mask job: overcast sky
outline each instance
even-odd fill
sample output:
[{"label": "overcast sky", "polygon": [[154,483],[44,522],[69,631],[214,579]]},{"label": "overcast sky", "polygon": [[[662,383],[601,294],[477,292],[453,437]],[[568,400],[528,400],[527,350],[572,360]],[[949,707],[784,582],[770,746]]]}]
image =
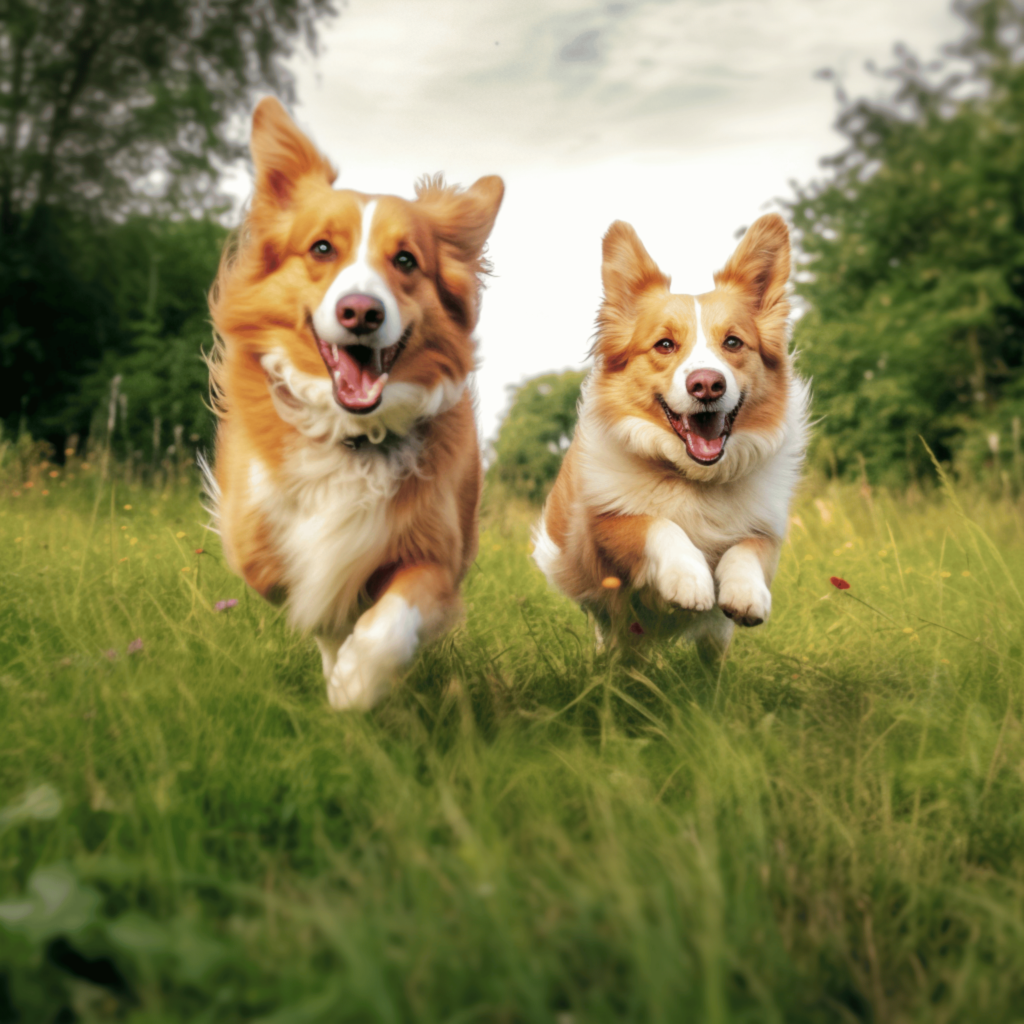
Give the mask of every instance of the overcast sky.
[{"label": "overcast sky", "polygon": [[943,0],[626,0],[606,3],[568,0],[348,0],[339,17],[321,29],[319,56],[296,57],[297,120],[341,169],[337,186],[410,196],[417,176],[443,170],[450,181],[466,184],[489,172],[503,175],[508,190],[489,248],[496,275],[488,284],[480,326],[480,421],[485,437],[493,436],[507,401],[507,386],[547,370],[583,365],[600,296],[600,239],[612,219],[630,220],[678,292],[704,291],[734,245],[736,232],[791,191],[789,183],[819,176],[818,159],[841,146],[831,127],[836,111],[831,85],[813,77],[823,66],[837,70],[853,92],[877,92],[879,84],[863,72],[866,60],[889,64],[894,42],[902,41],[929,58],[960,29]]}]

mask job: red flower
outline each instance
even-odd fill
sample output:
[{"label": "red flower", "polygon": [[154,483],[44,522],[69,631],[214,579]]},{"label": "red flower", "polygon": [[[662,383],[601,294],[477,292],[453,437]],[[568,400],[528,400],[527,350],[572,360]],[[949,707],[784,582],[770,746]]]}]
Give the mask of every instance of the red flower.
[{"label": "red flower", "polygon": [[839,590],[845,590],[850,589],[850,585],[845,579],[834,576],[830,578],[831,584]]},{"label": "red flower", "polygon": [[629,628],[630,633],[637,635],[642,635],[646,634],[639,622],[633,622]]}]

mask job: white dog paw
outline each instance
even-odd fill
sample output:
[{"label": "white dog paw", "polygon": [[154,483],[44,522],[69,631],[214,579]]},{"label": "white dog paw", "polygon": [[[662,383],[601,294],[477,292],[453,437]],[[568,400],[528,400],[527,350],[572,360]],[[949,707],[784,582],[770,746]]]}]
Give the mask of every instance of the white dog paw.
[{"label": "white dog paw", "polygon": [[725,579],[720,586],[718,603],[724,614],[741,626],[756,626],[767,620],[771,610],[771,593],[763,581],[747,577]]},{"label": "white dog paw", "polygon": [[682,529],[672,523],[660,521],[649,530],[646,547],[648,567],[647,577],[665,600],[686,610],[707,611],[715,606],[715,591],[713,578],[704,555],[692,542]]},{"label": "white dog paw", "polygon": [[662,568],[658,575],[657,586],[659,591],[665,599],[686,610],[707,611],[714,607],[715,600],[713,579],[707,564],[693,559],[677,561]]},{"label": "white dog paw", "polygon": [[379,653],[369,649],[355,636],[350,636],[340,648],[333,670],[327,682],[328,701],[335,710],[369,710],[385,696],[389,688],[395,666],[385,665]]},{"label": "white dog paw", "polygon": [[420,612],[396,595],[386,595],[358,621],[352,634],[341,646],[328,681],[328,698],[332,707],[338,710],[368,710],[387,695],[394,680],[415,656],[422,619]]}]

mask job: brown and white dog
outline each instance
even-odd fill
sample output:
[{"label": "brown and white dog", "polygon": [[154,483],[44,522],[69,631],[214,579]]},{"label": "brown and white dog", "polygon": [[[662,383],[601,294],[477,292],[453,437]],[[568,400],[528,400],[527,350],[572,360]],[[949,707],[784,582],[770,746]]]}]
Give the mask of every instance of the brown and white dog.
[{"label": "brown and white dog", "polygon": [[583,386],[576,432],[534,535],[534,559],[551,583],[595,615],[598,627],[685,636],[696,641],[705,658],[723,653],[736,623],[750,627],[768,619],[771,608],[770,586],[787,526],[789,502],[799,479],[807,433],[808,387],[793,371],[788,345],[790,249],[787,226],[777,214],[756,220],[715,280],[715,290],[696,297],[670,293],[670,279],[656,265],[629,224],[617,221],[608,229],[603,246],[604,302],[598,314],[594,369]]},{"label": "brown and white dog", "polygon": [[481,463],[468,376],[473,368],[481,275],[488,269],[483,253],[504,193],[500,177],[484,177],[467,190],[446,186],[440,176],[419,182],[416,201],[331,188],[336,172],[274,99],[263,99],[254,112],[251,146],[256,175],[254,196],[236,247],[226,253],[209,301],[218,342],[210,364],[218,419],[215,472],[207,477],[229,565],[262,595],[286,603],[291,624],[316,633],[333,708],[367,708],[380,698],[420,645],[447,628],[458,610],[458,587],[476,552]]}]

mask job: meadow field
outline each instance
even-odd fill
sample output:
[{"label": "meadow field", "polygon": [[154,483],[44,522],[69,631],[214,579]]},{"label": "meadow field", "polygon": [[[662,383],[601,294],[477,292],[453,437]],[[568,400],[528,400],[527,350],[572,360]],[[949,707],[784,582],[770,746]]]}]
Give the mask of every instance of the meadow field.
[{"label": "meadow field", "polygon": [[891,495],[852,485],[807,482],[795,508],[767,626],[738,634],[722,672],[709,676],[687,648],[638,645],[632,653],[596,653],[584,616],[549,589],[528,558],[530,509],[487,496],[479,557],[465,587],[466,623],[421,656],[396,694],[370,715],[331,713],[314,645],[227,571],[192,482],[168,490],[103,482],[74,458],[62,467],[39,465],[0,493],[0,1022],[52,1022],[526,1022],[1024,1022],[1024,505],[968,488]]}]

